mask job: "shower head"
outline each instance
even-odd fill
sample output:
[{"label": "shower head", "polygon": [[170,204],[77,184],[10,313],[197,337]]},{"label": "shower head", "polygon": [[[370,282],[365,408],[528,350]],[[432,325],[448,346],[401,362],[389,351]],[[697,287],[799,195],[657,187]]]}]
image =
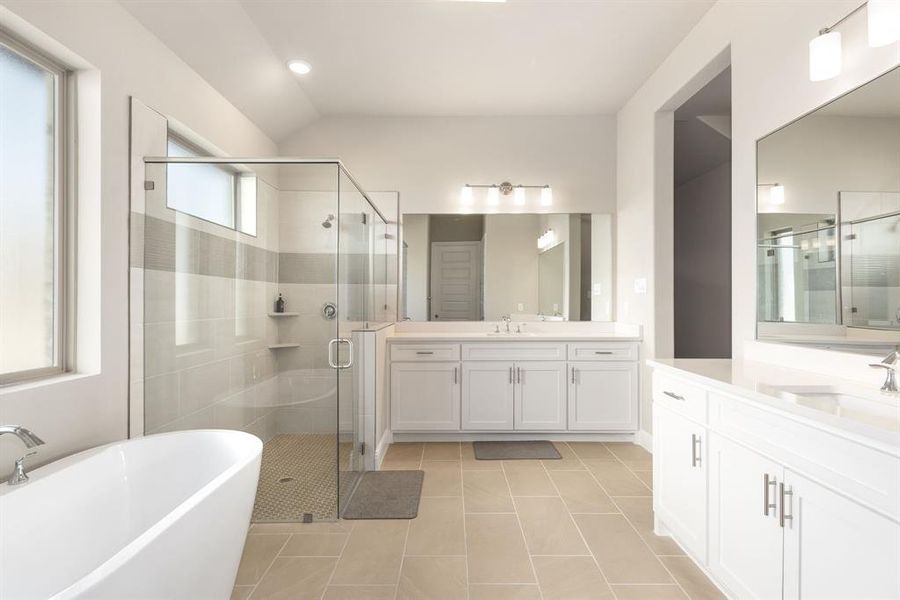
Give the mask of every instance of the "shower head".
[{"label": "shower head", "polygon": [[327,229],[332,227],[332,222],[335,218],[333,214],[329,214],[326,219],[326,220],[322,222],[322,226]]}]

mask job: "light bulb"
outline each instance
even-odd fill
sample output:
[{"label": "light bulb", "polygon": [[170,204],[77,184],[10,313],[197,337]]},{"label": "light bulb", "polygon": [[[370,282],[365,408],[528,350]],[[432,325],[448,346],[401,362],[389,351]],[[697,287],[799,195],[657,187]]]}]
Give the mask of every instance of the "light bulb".
[{"label": "light bulb", "polygon": [[553,202],[552,190],[548,184],[541,189],[541,206],[552,206]]},{"label": "light bulb", "polygon": [[311,70],[311,65],[305,61],[301,60],[292,60],[288,62],[288,68],[293,72],[301,75],[308,74]]},{"label": "light bulb", "polygon": [[466,206],[471,206],[473,203],[473,195],[472,188],[468,185],[464,185],[461,190],[460,197],[460,201],[461,205]]},{"label": "light bulb", "polygon": [[870,47],[878,47],[887,45],[900,40],[900,0],[870,0],[867,4],[868,34],[868,42]]},{"label": "light bulb", "polygon": [[821,34],[809,42],[809,77],[811,81],[822,81],[830,79],[840,74],[842,70],[842,49],[840,32],[823,30]]},{"label": "light bulb", "polygon": [[777,184],[770,187],[769,198],[769,203],[772,205],[783,205],[785,202],[785,189],[783,185]]},{"label": "light bulb", "polygon": [[518,206],[524,206],[526,203],[525,193],[525,189],[521,186],[516,186],[514,190],[514,204]]},{"label": "light bulb", "polygon": [[497,185],[493,185],[488,189],[487,196],[487,204],[490,206],[499,206],[499,189]]}]

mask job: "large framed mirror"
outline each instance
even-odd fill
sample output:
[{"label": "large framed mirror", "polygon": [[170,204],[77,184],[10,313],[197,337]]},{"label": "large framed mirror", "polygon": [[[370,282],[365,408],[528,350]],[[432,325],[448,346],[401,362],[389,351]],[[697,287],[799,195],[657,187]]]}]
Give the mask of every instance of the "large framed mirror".
[{"label": "large framed mirror", "polygon": [[758,338],[784,341],[868,346],[900,344],[900,67],[829,103],[757,141],[757,296]]},{"label": "large framed mirror", "polygon": [[402,219],[402,252],[399,267],[401,318],[415,321],[497,321],[507,316],[518,321],[612,321],[613,218],[608,214],[407,214]]}]

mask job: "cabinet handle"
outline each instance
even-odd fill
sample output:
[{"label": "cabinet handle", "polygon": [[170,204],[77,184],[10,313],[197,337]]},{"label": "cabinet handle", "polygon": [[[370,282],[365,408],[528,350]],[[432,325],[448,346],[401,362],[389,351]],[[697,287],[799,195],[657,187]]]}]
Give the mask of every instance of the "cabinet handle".
[{"label": "cabinet handle", "polygon": [[[779,483],[780,509],[780,516],[779,521],[780,527],[784,528],[786,521],[793,521],[793,514],[786,514],[786,508],[787,504],[786,497],[791,497],[791,506],[792,502],[793,493],[791,489],[786,489],[784,483]],[[791,513],[793,512],[791,507]]]},{"label": "cabinet handle", "polygon": [[416,354],[419,355],[432,355],[435,353],[432,351],[417,351]]},{"label": "cabinet handle", "polygon": [[611,351],[594,351],[595,355],[610,355],[614,353]]},{"label": "cabinet handle", "polygon": [[576,383],[576,369],[577,368],[573,367],[571,369],[571,383],[574,384]]},{"label": "cabinet handle", "polygon": [[764,516],[769,516],[769,510],[776,510],[776,504],[769,501],[774,494],[770,495],[770,486],[774,490],[776,483],[776,479],[771,477],[766,473],[764,476]]},{"label": "cabinet handle", "polygon": [[521,383],[522,379],[521,378],[521,368],[517,367],[516,368],[516,381],[517,383]]},{"label": "cabinet handle", "polygon": [[701,438],[696,434],[692,434],[692,467],[696,467],[700,464],[701,460],[700,453]]},{"label": "cabinet handle", "polygon": [[676,400],[682,401],[686,401],[684,397],[669,391],[663,391],[663,394]]},{"label": "cabinet handle", "polygon": [[453,371],[454,375],[454,384],[458,384],[458,367],[454,367]]}]

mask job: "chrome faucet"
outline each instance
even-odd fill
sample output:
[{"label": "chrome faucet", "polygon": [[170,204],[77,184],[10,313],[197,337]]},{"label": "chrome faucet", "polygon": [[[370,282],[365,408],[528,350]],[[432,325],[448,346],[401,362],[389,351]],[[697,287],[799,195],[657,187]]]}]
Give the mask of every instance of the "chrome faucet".
[{"label": "chrome faucet", "polygon": [[900,351],[894,351],[886,357],[879,363],[873,363],[868,366],[875,368],[881,368],[886,370],[886,378],[881,390],[887,392],[900,392],[900,388],[897,381],[897,366],[900,361]]},{"label": "chrome faucet", "polygon": [[[0,425],[0,435],[6,434],[10,434],[14,435],[20,439],[28,450],[44,444],[44,441],[32,432],[24,427],[15,425]],[[34,455],[37,451],[32,451],[27,453],[15,461],[15,466],[14,471],[7,481],[8,486],[23,484],[29,480],[25,470],[24,462],[27,457]]]},{"label": "chrome faucet", "polygon": [[505,329],[507,334],[511,333],[510,326],[511,320],[511,316],[509,315],[502,315],[501,318],[501,322],[502,320],[505,324]]}]

